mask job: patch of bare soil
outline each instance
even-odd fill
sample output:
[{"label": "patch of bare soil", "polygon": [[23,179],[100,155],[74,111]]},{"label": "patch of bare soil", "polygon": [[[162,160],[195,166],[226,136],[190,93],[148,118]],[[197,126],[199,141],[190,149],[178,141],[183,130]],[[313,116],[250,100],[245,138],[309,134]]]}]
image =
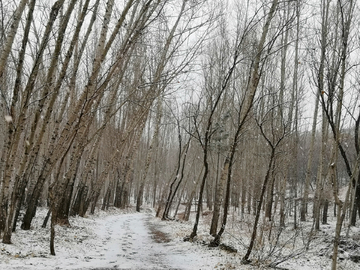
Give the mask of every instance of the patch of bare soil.
[{"label": "patch of bare soil", "polygon": [[154,224],[148,223],[148,224],[151,234],[152,239],[157,243],[167,243],[171,241],[169,235],[163,232],[157,228],[156,227]]}]

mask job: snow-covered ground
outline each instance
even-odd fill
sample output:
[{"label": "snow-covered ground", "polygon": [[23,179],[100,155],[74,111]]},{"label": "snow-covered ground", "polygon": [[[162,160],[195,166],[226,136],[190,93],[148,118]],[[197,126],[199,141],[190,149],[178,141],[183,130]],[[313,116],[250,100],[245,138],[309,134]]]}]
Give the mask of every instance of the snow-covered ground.
[{"label": "snow-covered ground", "polygon": [[[160,220],[154,218],[150,210],[143,213],[125,213],[115,209],[107,212],[100,211],[94,216],[70,218],[71,227],[56,227],[56,256],[49,255],[49,229],[41,228],[42,219],[46,213],[46,209],[40,209],[35,220],[32,230],[28,231],[17,230],[12,237],[13,245],[0,244],[0,269],[115,269],[216,269],[226,269],[226,256],[217,250],[212,250],[201,245],[182,241],[179,237],[173,237],[177,234],[170,228],[165,229]],[[166,233],[166,231],[174,233],[173,235]]]},{"label": "snow-covered ground", "polygon": [[[256,245],[252,254],[253,265],[241,265],[240,261],[246,250],[246,242],[251,230],[251,218],[246,222],[231,221],[223,237],[224,242],[238,249],[238,253],[228,253],[218,248],[210,248],[206,245],[212,239],[208,232],[210,215],[202,217],[197,240],[192,243],[183,241],[183,238],[191,232],[193,222],[171,221],[164,221],[154,218],[154,212],[147,208],[141,213],[137,213],[131,208],[125,211],[113,208],[106,212],[100,211],[84,218],[78,217],[70,219],[71,227],[56,226],[56,256],[50,256],[49,251],[49,229],[40,228],[47,209],[39,209],[31,230],[25,231],[19,229],[13,234],[12,245],[0,244],[0,270],[37,269],[41,270],[56,269],[180,269],[184,270],[211,269],[265,269],[264,263],[280,261],[287,256],[290,256],[278,267],[295,270],[299,269],[330,269],[333,225],[323,226],[320,232],[314,233],[307,251],[302,248],[306,245],[311,224],[302,223],[303,228],[296,231],[289,226],[280,234],[275,245]],[[360,269],[360,265],[348,259],[350,250],[345,250],[340,254],[339,269]],[[265,243],[270,228],[259,227],[259,236]],[[360,235],[359,228],[353,228],[351,232],[353,236]],[[273,232],[277,229],[272,227]]]}]

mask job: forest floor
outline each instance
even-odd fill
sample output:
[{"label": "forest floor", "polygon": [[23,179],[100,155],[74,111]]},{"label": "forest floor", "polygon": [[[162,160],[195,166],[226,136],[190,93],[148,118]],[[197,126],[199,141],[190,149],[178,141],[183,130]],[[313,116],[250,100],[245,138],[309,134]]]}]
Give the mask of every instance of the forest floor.
[{"label": "forest floor", "polygon": [[[0,269],[14,270],[27,269],[102,269],[181,269],[185,270],[204,269],[236,269],[229,268],[227,252],[208,248],[202,244],[185,242],[176,237],[179,224],[174,223],[174,227],[169,226],[169,222],[164,223],[154,217],[153,211],[147,209],[142,213],[137,213],[131,208],[124,212],[115,208],[107,212],[99,211],[94,215],[90,215],[84,218],[78,217],[70,218],[71,227],[57,226],[55,244],[56,256],[50,256],[49,251],[49,228],[40,228],[47,210],[39,208],[31,231],[17,230],[12,236],[13,245],[0,244]],[[249,266],[241,269],[255,269]]]},{"label": "forest floor", "polygon": [[[244,222],[230,222],[229,228],[222,239],[225,243],[238,249],[238,253],[229,253],[218,248],[211,248],[207,246],[211,239],[207,232],[210,215],[203,216],[196,242],[183,242],[183,238],[191,232],[193,222],[171,221],[164,221],[154,218],[154,211],[145,208],[142,213],[136,213],[132,207],[125,211],[113,208],[106,212],[99,211],[84,218],[74,217],[70,219],[71,227],[57,226],[55,244],[56,256],[50,256],[49,251],[49,228],[40,228],[47,209],[40,208],[30,231],[17,230],[13,235],[13,245],[0,244],[0,269],[16,270],[25,269],[82,269],[102,270],[109,269],[176,269],[180,270],[215,269],[271,269],[264,266],[273,263],[282,269],[330,269],[331,262],[332,230],[332,225],[324,226],[321,232],[314,234],[310,243],[306,240],[308,233],[305,229],[293,230],[290,227],[280,233],[276,233],[276,245],[267,244],[255,246],[252,265],[240,265],[241,257],[245,253],[246,239],[251,227],[251,220]],[[347,241],[341,249],[339,264],[339,269],[360,269],[360,264],[349,259],[352,253],[359,254],[360,245],[356,246],[356,241]],[[259,232],[262,238],[266,238],[269,228],[260,227]],[[359,230],[355,228],[352,234],[358,234]],[[304,250],[304,245],[308,245],[308,251]]]}]

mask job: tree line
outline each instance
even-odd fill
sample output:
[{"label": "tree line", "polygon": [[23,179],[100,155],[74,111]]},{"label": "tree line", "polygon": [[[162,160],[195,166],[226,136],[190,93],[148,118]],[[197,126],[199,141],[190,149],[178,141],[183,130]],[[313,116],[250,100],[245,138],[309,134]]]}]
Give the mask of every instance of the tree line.
[{"label": "tree line", "polygon": [[33,0],[10,1],[1,0],[0,66],[1,156],[0,231],[3,243],[11,243],[11,234],[17,229],[29,230],[38,206],[46,206],[49,210],[43,226],[50,220],[51,235],[50,252],[55,255],[55,224],[69,224],[69,216],[92,214],[98,206],[104,210],[111,206],[124,208],[134,203],[138,212],[145,203],[155,208],[159,217],[166,219],[194,217],[194,226],[187,239],[192,240],[196,237],[202,212],[210,211],[212,216],[210,233],[214,238],[211,245],[219,246],[232,208],[239,209],[239,216],[254,215],[252,233],[242,262],[249,263],[262,215],[267,222],[283,227],[291,225],[296,229],[300,223],[312,219],[316,230],[326,223],[331,204],[337,217],[332,268],[336,269],[337,251],[341,232],[348,226],[355,226],[360,209],[359,158],[359,138],[358,41],[359,8],[356,1],[328,0],[314,1],[248,1],[243,3],[208,1],[66,0],[51,1]]}]

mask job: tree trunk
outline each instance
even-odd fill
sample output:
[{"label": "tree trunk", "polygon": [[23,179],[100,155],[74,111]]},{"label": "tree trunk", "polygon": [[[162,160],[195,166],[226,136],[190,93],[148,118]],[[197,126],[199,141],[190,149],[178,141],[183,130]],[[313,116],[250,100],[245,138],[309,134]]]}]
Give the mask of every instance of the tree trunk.
[{"label": "tree trunk", "polygon": [[216,191],[216,193],[214,203],[214,208],[210,229],[210,234],[215,237],[217,232],[217,228],[218,226],[221,208],[223,204],[223,197],[225,185],[228,174],[230,162],[229,158],[226,158],[222,169],[220,178],[217,184]]},{"label": "tree trunk", "polygon": [[[3,75],[8,57],[10,54],[13,43],[14,40],[18,29],[19,24],[21,21],[21,17],[24,10],[28,1],[29,0],[21,0],[21,1],[18,5],[13,15],[13,19],[12,24],[9,28],[10,29],[8,33],[6,33],[6,40],[0,55],[0,79]],[[33,3],[35,2],[34,0]]]},{"label": "tree trunk", "polygon": [[280,227],[284,228],[285,226],[285,220],[286,216],[285,211],[285,203],[286,195],[287,177],[289,176],[285,175],[282,179],[281,181],[280,188],[280,208],[279,212],[280,216],[279,224],[280,222]]},{"label": "tree trunk", "polygon": [[271,177],[270,188],[268,189],[267,196],[267,202],[265,208],[265,218],[267,218],[270,222],[272,219],[272,212],[274,197],[275,175],[274,177],[275,165],[276,162],[274,160],[273,165]]},{"label": "tree trunk", "polygon": [[261,190],[261,192],[257,208],[255,219],[253,226],[252,233],[249,246],[245,255],[242,259],[242,263],[247,264],[250,262],[249,259],[251,253],[255,242],[255,240],[257,233],[257,228],[260,216],[261,209],[264,196],[271,173],[272,165],[275,155],[275,148],[272,148],[268,167],[263,184]]},{"label": "tree trunk", "polygon": [[324,199],[323,207],[323,211],[322,224],[327,224],[328,210],[329,205],[329,201],[326,199]]},{"label": "tree trunk", "polygon": [[320,230],[320,212],[322,206],[323,196],[322,191],[323,193],[323,184],[326,174],[325,167],[326,149],[328,134],[328,124],[327,120],[325,116],[323,116],[322,131],[322,138],[320,154],[319,161],[319,165],[317,175],[316,187],[314,199],[314,214],[315,228],[316,230]]},{"label": "tree trunk", "polygon": [[356,217],[358,213],[360,219],[360,188],[359,177],[358,175],[358,179],[356,182],[355,193],[352,208],[353,209],[351,214],[350,223],[351,226],[355,226],[356,224]]},{"label": "tree trunk", "polygon": [[319,103],[319,92],[317,92],[316,96],[315,107],[313,117],[310,146],[306,171],[304,189],[303,198],[302,200],[300,213],[301,217],[300,216],[301,221],[306,221],[307,208],[309,192],[310,190],[310,182],[312,174],[312,167],[313,163],[314,149],[316,130],[318,113]]}]

